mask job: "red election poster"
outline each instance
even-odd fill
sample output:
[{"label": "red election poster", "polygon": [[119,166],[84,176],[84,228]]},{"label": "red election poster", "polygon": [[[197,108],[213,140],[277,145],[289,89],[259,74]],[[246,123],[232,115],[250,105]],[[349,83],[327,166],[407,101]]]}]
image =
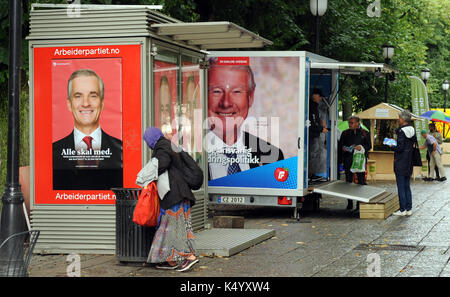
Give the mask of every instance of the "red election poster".
[{"label": "red election poster", "polygon": [[39,47],[33,49],[34,73],[34,104],[33,108],[34,126],[34,204],[115,204],[115,196],[110,188],[135,187],[135,179],[141,165],[141,45],[103,45],[101,46]]}]

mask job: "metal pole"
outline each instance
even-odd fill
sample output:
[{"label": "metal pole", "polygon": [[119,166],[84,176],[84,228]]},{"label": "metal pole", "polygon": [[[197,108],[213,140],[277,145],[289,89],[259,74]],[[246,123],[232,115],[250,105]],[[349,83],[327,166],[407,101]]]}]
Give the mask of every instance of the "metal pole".
[{"label": "metal pole", "polygon": [[[388,103],[388,94],[389,78],[389,74],[390,73],[386,72],[385,79],[385,103]],[[386,57],[385,60],[385,64],[389,65],[390,61],[390,59]]]},{"label": "metal pole", "polygon": [[444,91],[444,113],[446,113],[446,105],[447,95],[446,97],[447,91]]},{"label": "metal pole", "polygon": [[319,43],[320,27],[320,17],[318,14],[316,17],[316,28],[315,45],[315,53],[318,54],[319,52]]},{"label": "metal pole", "polygon": [[[0,230],[0,242],[13,234],[24,231],[24,216],[22,206],[24,201],[19,182],[19,161],[20,131],[20,79],[22,28],[22,0],[10,0],[10,24],[9,37],[10,41],[9,54],[9,81],[8,90],[9,94],[8,131],[7,178],[4,193],[2,197],[1,223]],[[12,250],[18,246],[12,241],[4,247],[0,253],[0,273],[8,276],[9,272],[5,267],[16,268],[21,265],[23,266],[23,244],[18,245],[22,248],[22,253]],[[14,260],[10,255],[18,255]],[[22,240],[19,236],[16,240]]]},{"label": "metal pole", "polygon": [[[446,113],[446,105],[447,95],[446,97],[447,92],[448,91],[444,90],[444,113]],[[446,128],[445,122],[444,121],[443,132],[443,137],[444,139],[443,140],[447,139],[446,138],[445,130]]]},{"label": "metal pole", "polygon": [[388,87],[389,81],[388,83],[389,77],[388,79],[389,73],[386,73],[385,86],[385,103],[388,103]]}]

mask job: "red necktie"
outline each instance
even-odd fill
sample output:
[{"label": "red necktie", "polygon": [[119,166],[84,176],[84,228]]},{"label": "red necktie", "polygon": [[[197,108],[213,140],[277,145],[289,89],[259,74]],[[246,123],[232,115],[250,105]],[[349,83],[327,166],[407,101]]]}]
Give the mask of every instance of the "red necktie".
[{"label": "red necktie", "polygon": [[85,142],[89,150],[92,149],[92,142],[93,138],[90,136],[85,136],[82,140]]}]

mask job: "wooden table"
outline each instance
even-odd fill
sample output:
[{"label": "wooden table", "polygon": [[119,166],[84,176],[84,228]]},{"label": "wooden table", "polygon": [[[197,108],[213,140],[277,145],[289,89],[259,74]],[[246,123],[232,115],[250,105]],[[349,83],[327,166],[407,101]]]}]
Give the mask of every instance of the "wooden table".
[{"label": "wooden table", "polygon": [[395,180],[395,176],[393,167],[394,159],[394,152],[390,151],[369,151],[369,160],[372,160],[376,162],[376,178],[379,180]]}]

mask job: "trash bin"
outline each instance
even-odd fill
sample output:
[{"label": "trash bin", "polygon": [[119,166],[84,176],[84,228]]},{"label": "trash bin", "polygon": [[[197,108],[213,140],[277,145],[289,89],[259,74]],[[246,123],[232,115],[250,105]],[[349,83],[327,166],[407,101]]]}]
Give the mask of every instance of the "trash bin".
[{"label": "trash bin", "polygon": [[113,188],[112,190],[116,196],[116,252],[115,250],[116,258],[121,262],[145,262],[147,259],[155,232],[156,231],[154,227],[145,227],[135,224],[132,220],[135,207],[142,188]]}]

